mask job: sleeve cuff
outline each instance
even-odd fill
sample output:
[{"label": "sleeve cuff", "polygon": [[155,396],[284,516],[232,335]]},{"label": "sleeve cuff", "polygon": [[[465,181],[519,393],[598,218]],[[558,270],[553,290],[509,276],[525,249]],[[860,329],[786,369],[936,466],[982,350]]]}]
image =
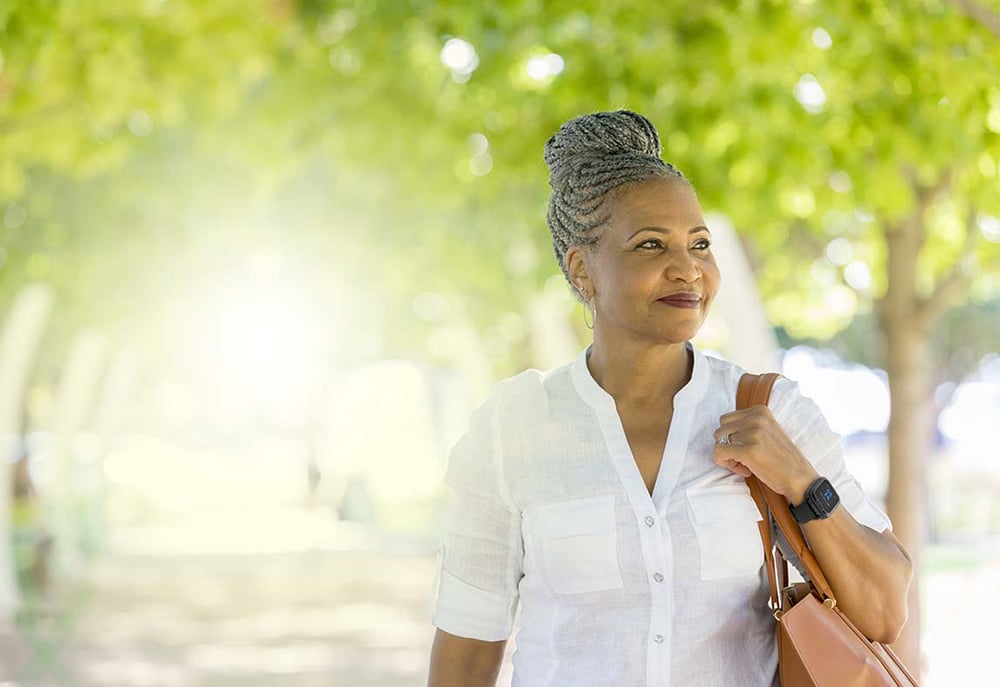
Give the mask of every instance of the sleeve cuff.
[{"label": "sleeve cuff", "polygon": [[885,513],[878,508],[864,492],[860,485],[855,479],[847,475],[847,479],[833,484],[841,498],[841,504],[857,522],[879,533],[887,530],[891,531],[892,527],[891,521]]},{"label": "sleeve cuff", "polygon": [[516,598],[509,600],[471,586],[451,574],[439,564],[435,589],[431,605],[431,623],[442,630],[457,636],[484,641],[502,641],[508,639],[512,630]]}]

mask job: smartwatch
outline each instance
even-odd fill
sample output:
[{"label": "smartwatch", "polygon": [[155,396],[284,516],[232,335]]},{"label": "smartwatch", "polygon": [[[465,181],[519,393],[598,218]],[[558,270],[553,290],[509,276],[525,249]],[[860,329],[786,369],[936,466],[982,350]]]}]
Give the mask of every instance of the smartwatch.
[{"label": "smartwatch", "polygon": [[827,478],[821,477],[814,481],[805,492],[805,497],[802,503],[796,506],[790,504],[789,508],[798,523],[803,524],[816,519],[824,519],[829,517],[840,502],[839,496]]}]

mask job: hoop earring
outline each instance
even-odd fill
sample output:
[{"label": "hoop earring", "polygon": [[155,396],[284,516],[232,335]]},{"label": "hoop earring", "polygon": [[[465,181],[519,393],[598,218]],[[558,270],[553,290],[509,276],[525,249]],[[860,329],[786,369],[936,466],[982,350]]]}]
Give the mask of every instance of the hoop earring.
[{"label": "hoop earring", "polygon": [[[596,306],[592,306],[594,298],[593,296],[584,302],[584,313],[583,318],[585,324],[589,330],[593,330],[596,322]],[[589,323],[587,316],[588,312],[591,314]]]}]

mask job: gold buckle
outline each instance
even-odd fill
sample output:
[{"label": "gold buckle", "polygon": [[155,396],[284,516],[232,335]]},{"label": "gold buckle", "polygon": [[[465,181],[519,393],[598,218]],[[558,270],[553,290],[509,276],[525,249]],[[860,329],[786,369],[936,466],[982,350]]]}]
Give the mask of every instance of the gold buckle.
[{"label": "gold buckle", "polygon": [[835,599],[831,597],[827,597],[829,598],[824,599],[823,604],[824,607],[830,610],[832,610],[836,607],[837,603]]}]

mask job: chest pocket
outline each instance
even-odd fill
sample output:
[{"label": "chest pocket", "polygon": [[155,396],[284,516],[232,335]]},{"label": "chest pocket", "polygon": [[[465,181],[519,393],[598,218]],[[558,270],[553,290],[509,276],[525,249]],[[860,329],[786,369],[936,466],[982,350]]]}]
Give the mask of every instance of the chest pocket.
[{"label": "chest pocket", "polygon": [[569,594],[589,592],[621,588],[623,584],[618,559],[614,501],[614,495],[546,504],[534,511],[532,529],[535,536],[541,566],[547,581],[555,592]]},{"label": "chest pocket", "polygon": [[763,563],[763,550],[757,523],[760,519],[760,514],[746,486],[741,484],[733,484],[689,489],[686,493],[690,512],[700,552],[701,580],[712,580],[740,576],[756,575]]}]

